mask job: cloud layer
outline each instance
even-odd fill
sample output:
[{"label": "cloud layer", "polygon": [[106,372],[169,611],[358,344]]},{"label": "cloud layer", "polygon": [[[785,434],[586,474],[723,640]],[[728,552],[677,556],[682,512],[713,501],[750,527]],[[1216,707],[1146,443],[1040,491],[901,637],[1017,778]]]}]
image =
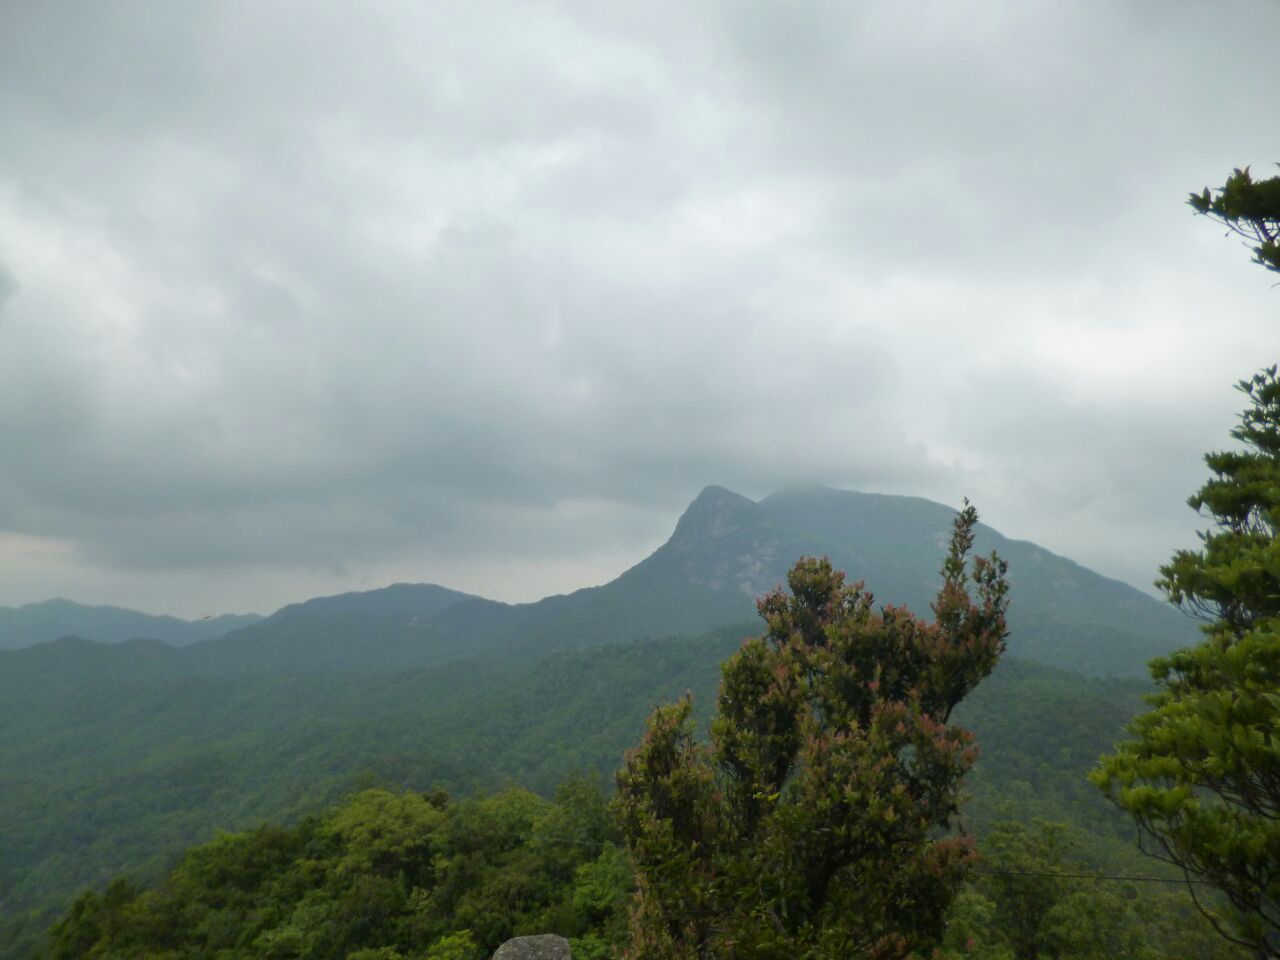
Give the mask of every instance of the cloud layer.
[{"label": "cloud layer", "polygon": [[1116,4],[1070,4],[802,4],[598,5],[593,3],[90,5],[9,4],[0,47],[0,603],[67,595],[189,614],[276,605],[320,591],[428,578],[502,598],[528,598],[607,579],[665,538],[684,503],[711,481],[754,495],[807,482],[975,501],[994,525],[1141,585],[1196,526],[1182,502],[1201,479],[1200,454],[1224,443],[1239,402],[1229,385],[1275,357],[1275,293],[1246,253],[1180,204],[1187,191],[1274,158],[1276,6],[1262,1],[1221,4],[1208,24],[1198,4]]}]

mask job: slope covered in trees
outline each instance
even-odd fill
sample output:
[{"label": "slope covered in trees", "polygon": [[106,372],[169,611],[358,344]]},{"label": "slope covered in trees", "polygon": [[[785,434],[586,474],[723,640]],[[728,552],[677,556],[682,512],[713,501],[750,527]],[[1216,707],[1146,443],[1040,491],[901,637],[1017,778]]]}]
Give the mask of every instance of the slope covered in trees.
[{"label": "slope covered in trees", "polygon": [[[548,800],[517,788],[457,801],[443,794],[369,789],[291,827],[265,825],[188,849],[154,885],[144,886],[123,877],[77,899],[37,949],[51,960],[132,960],[138,956],[393,960],[483,960],[509,936],[553,931],[572,939],[575,960],[603,960],[626,940],[626,914],[634,882],[620,835],[597,781],[571,778]],[[1160,883],[1089,879],[1098,869],[1081,851],[1081,834],[1059,823],[1000,821],[986,839],[984,857],[947,916],[941,959],[1004,960],[1020,956],[1057,960],[1163,960],[1245,960],[1211,932],[1180,891]]]},{"label": "slope covered in trees", "polygon": [[[423,790],[442,787],[460,796],[516,782],[547,796],[573,770],[613,771],[624,748],[635,742],[651,707],[692,691],[699,705],[712,703],[720,664],[754,628],[745,625],[690,640],[665,640],[554,655],[529,667],[470,661],[394,675],[171,679],[160,656],[148,678],[108,669],[119,648],[73,644],[78,664],[87,647],[100,661],[93,697],[65,697],[60,714],[25,708],[8,689],[0,702],[19,707],[3,717],[10,734],[0,744],[0,849],[0,903],[10,925],[32,909],[40,914],[27,927],[41,929],[53,909],[77,890],[123,873],[146,881],[186,845],[207,839],[220,829],[244,829],[264,820],[287,823],[319,810],[366,782]],[[1143,685],[1129,681],[1095,681],[1010,658],[958,710],[957,721],[976,730],[982,745],[964,812],[968,823],[982,831],[998,818],[1000,805],[1011,801],[1021,815],[1065,820],[1089,830],[1098,858],[1121,864],[1131,855],[1131,831],[1084,780],[1084,775],[1141,704]]]},{"label": "slope covered in trees", "polygon": [[[500,604],[437,587],[408,585],[311,601],[220,638],[179,649],[149,640],[105,646],[69,638],[0,655],[0,850],[0,922],[35,929],[77,889],[123,873],[149,879],[180,849],[221,829],[241,829],[266,819],[289,824],[368,782],[467,794],[513,781],[546,794],[572,769],[612,770],[652,706],[692,691],[706,704],[715,686],[718,663],[759,627],[747,621],[752,591],[778,583],[790,555],[825,552],[866,580],[879,601],[912,599],[912,583],[934,583],[952,513],[926,501],[815,490],[775,496],[760,503],[711,487],[690,506],[667,545],[608,585],[525,605]],[[983,828],[1002,799],[1016,798],[1021,811],[1090,825],[1111,857],[1125,857],[1129,846],[1108,839],[1118,821],[1084,784],[1083,774],[1135,710],[1142,684],[1086,679],[1018,657],[1021,651],[1088,667],[1093,673],[1130,675],[1152,646],[1177,644],[1164,628],[1188,626],[1144,595],[979,526],[977,548],[997,547],[1030,573],[1013,573],[1011,658],[962,710],[990,747],[976,769],[964,815]],[[743,622],[693,639],[639,640],[664,626],[689,636],[699,624],[733,622]],[[1033,623],[1020,635],[1019,615]]]},{"label": "slope covered in trees", "polygon": [[185,853],[158,885],[147,891],[123,878],[80,898],[54,930],[46,955],[51,958],[215,957],[390,960],[413,957],[456,960],[486,957],[509,936],[552,929],[575,939],[575,958],[603,957],[620,936],[630,876],[616,828],[597,783],[577,779],[563,784],[552,802],[518,788],[454,803],[445,795],[371,789],[293,827],[265,826],[241,834],[227,834]]}]

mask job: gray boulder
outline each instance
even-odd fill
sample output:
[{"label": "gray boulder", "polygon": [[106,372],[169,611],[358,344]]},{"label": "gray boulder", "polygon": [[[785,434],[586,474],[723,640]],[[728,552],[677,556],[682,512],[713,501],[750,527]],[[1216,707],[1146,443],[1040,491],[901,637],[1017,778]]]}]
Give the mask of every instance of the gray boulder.
[{"label": "gray boulder", "polygon": [[541,935],[517,937],[503,943],[494,954],[492,960],[570,960],[570,945],[568,940],[558,935],[546,934]]}]

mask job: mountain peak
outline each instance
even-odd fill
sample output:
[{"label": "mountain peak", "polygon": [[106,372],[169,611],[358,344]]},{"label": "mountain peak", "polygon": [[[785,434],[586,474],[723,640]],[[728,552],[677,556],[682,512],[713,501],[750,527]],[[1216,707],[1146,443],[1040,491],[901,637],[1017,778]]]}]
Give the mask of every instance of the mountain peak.
[{"label": "mountain peak", "polygon": [[680,540],[693,537],[708,537],[719,540],[742,528],[754,513],[758,505],[748,498],[721,486],[711,485],[704,488],[690,504],[678,521],[672,540]]}]

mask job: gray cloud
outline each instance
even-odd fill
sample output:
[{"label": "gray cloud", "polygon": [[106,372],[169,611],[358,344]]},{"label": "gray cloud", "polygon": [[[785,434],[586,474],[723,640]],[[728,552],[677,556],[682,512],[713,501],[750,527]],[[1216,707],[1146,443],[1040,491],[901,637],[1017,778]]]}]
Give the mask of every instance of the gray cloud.
[{"label": "gray cloud", "polygon": [[226,4],[200,7],[10,5],[0,37],[0,524],[0,571],[9,571],[8,603],[64,592],[189,612],[277,603],[377,576],[436,578],[493,595],[525,597],[605,579],[663,538],[683,504],[709,481],[754,494],[812,481],[978,502],[994,524],[1142,584],[1196,523],[1181,503],[1200,478],[1199,454],[1223,443],[1238,402],[1229,384],[1271,359],[1272,292],[1245,254],[1179,206],[1184,192],[1267,155],[1274,117],[1264,73],[1280,11],[1259,1],[1222,5],[1209,26],[1190,3],[1152,9],[1100,2],[989,4],[979,15],[948,5],[730,3],[623,10],[594,4],[374,6]]}]

